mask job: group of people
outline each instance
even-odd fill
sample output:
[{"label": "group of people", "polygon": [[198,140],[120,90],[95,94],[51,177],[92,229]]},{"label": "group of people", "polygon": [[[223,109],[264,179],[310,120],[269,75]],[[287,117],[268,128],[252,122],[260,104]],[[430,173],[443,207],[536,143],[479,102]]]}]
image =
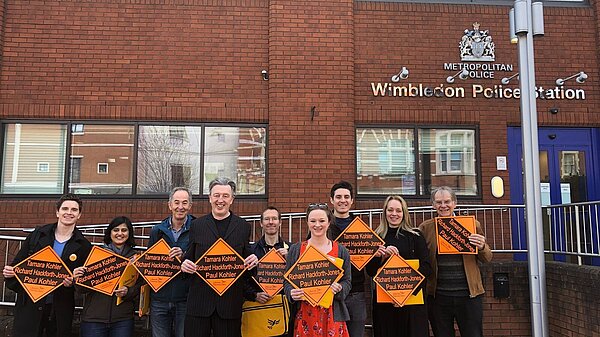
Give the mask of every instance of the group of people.
[{"label": "group of people", "polygon": [[[334,241],[356,216],[351,211],[354,201],[353,185],[345,181],[334,184],[330,191],[330,206],[323,203],[310,204],[305,212],[309,233],[308,239],[292,244],[281,239],[281,214],[277,208],[270,206],[263,211],[261,217],[262,237],[254,243],[249,242],[251,225],[231,211],[236,191],[236,183],[226,178],[215,178],[209,185],[210,213],[198,218],[191,215],[192,196],[188,188],[178,187],[170,192],[168,204],[171,214],[151,230],[148,248],[163,238],[171,248],[169,255],[182,259],[181,273],[156,292],[151,292],[150,319],[153,337],[239,337],[241,333],[242,307],[245,300],[266,303],[272,298],[250,278],[252,270],[269,250],[276,249],[285,259],[289,270],[309,245],[342,262],[343,277],[329,286],[334,302],[326,308],[308,304],[303,291],[285,281],[282,291],[291,305],[291,324],[287,336],[364,337],[367,315],[366,294],[368,282],[391,255],[419,261],[418,270],[426,279],[414,293],[423,290],[426,295],[423,304],[399,306],[388,303],[379,303],[373,291],[373,325],[375,337],[398,336],[416,337],[429,336],[429,324],[435,337],[455,336],[455,320],[462,337],[483,337],[482,317],[483,309],[482,301],[483,287],[478,263],[491,261],[492,253],[487,244],[480,224],[476,221],[476,232],[469,237],[470,243],[479,249],[477,255],[437,255],[437,236],[433,219],[416,226],[411,223],[406,202],[401,196],[392,195],[385,200],[380,225],[374,230],[385,242],[362,271],[351,265],[348,249]],[[3,273],[7,286],[18,294],[14,314],[14,336],[70,336],[75,304],[75,290],[84,294],[84,304],[81,316],[81,337],[130,337],[133,333],[134,301],[143,283],[141,277],[134,285],[117,287],[112,296],[92,291],[76,285],[74,279],[85,274],[86,269],[83,265],[92,247],[76,227],[82,208],[82,201],[74,194],[65,194],[56,203],[57,222],[37,228],[27,237],[12,263],[4,267]],[[51,246],[75,275],[63,280],[62,286],[34,304],[15,277],[14,266],[46,246]],[[249,271],[236,281],[220,296],[206,283],[194,274],[198,268],[195,263],[218,239],[222,239],[242,257]],[[126,258],[134,256],[133,226],[127,217],[116,217],[109,225],[104,236],[104,247]],[[431,199],[438,216],[453,216],[457,201],[455,193],[449,187],[440,187],[432,191]]]}]

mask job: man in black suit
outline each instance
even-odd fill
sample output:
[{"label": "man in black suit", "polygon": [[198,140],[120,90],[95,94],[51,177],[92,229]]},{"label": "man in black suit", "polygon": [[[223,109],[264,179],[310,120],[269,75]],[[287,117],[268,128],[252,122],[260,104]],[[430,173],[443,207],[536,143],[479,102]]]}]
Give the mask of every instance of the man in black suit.
[{"label": "man in black suit", "polygon": [[[250,254],[249,239],[252,227],[243,219],[231,213],[230,207],[235,197],[236,183],[226,178],[217,178],[209,183],[209,199],[211,206],[211,213],[194,220],[191,225],[190,234],[190,244],[181,268],[184,273],[195,274],[197,267],[195,263],[220,237],[240,255],[246,257],[244,263],[251,268],[257,265],[258,259],[255,254]],[[189,290],[186,317],[184,325],[185,336],[209,337],[241,337],[241,311],[244,298],[244,278],[241,277],[220,297],[211,287],[198,277],[194,277]]]}]

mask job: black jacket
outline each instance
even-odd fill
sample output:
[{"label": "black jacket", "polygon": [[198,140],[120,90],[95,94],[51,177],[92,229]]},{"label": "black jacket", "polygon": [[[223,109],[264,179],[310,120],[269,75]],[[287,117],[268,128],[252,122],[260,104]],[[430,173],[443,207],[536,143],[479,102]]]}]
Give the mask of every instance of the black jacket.
[{"label": "black jacket", "polygon": [[[243,274],[221,297],[197,275],[189,275],[192,279],[188,295],[186,315],[200,317],[210,317],[215,311],[221,319],[239,319],[241,315],[241,310],[244,299],[244,279]],[[196,262],[220,237],[215,221],[211,213],[193,221],[190,230],[190,245],[184,258]],[[223,239],[239,254],[244,258],[251,255],[249,241],[251,229],[250,224],[240,217],[231,213],[231,218]]]},{"label": "black jacket", "polygon": [[[401,257],[406,260],[413,259],[419,259],[419,267],[418,271],[426,278],[416,290],[412,293],[416,294],[421,289],[426,288],[426,281],[432,272],[429,256],[429,252],[424,238],[422,234],[416,235],[401,229],[396,237],[397,229],[389,228],[384,239],[386,247],[387,246],[391,245],[397,248]],[[379,269],[386,261],[380,257],[375,257],[367,264],[366,269],[368,276],[374,277]]]},{"label": "black jacket", "polygon": [[[10,278],[5,280],[8,288],[14,290],[17,294],[17,299],[14,310],[14,323],[13,330],[15,336],[24,337],[37,337],[45,303],[45,299],[41,299],[35,303],[31,300],[16,278]],[[53,292],[53,306],[56,313],[57,336],[71,336],[72,323],[75,304],[74,297],[74,287],[67,287],[61,286]],[[37,227],[27,238],[11,263],[12,267],[47,246],[54,245],[56,223]],[[72,236],[65,245],[61,258],[71,271],[84,263],[91,249],[91,244],[76,227]]]},{"label": "black jacket", "polygon": [[[128,289],[127,295],[123,297],[123,302],[119,305],[116,304],[117,296],[111,296],[80,286],[75,287],[78,291],[84,294],[84,299],[83,310],[81,314],[81,322],[110,323],[132,319],[137,302],[135,300],[139,294],[141,285],[144,283],[142,277],[138,276],[136,284]],[[137,253],[133,248],[125,245],[122,256],[129,258]],[[112,249],[106,245],[102,247],[108,250]]]},{"label": "black jacket", "polygon": [[[350,291],[351,293],[358,292],[365,292],[365,273],[364,269],[359,271],[354,265],[351,265],[352,287]],[[337,239],[337,237],[341,234],[343,230],[335,224],[332,224],[329,228],[328,233],[329,237],[333,240]],[[350,216],[351,220],[350,221],[354,220],[356,216],[351,213]],[[336,217],[336,222],[339,221]]]}]

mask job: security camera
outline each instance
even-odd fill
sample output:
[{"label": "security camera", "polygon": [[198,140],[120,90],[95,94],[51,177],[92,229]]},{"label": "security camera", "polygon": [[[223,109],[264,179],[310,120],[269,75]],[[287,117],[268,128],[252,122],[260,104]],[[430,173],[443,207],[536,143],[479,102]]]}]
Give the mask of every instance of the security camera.
[{"label": "security camera", "polygon": [[265,81],[269,79],[268,71],[263,69],[261,72],[263,80],[265,80]]},{"label": "security camera", "polygon": [[576,78],[576,82],[582,84],[580,83],[584,83],[587,80],[588,76],[584,71],[580,72],[578,77]]},{"label": "security camera", "polygon": [[395,83],[399,82],[400,80],[407,79],[409,75],[409,70],[404,66],[403,66],[399,73],[392,76],[391,80]]}]

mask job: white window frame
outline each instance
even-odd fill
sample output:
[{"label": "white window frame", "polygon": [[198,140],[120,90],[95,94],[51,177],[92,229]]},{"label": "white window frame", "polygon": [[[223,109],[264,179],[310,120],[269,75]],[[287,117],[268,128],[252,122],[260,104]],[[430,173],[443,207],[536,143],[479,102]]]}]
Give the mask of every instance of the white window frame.
[{"label": "white window frame", "polygon": [[[109,164],[107,163],[98,163],[97,166],[97,174],[108,174],[109,172]],[[101,166],[105,166],[106,168],[106,170],[105,171],[101,171],[100,168]]]},{"label": "white window frame", "polygon": [[[49,173],[50,171],[50,163],[48,162],[37,162],[37,172],[40,173]],[[45,169],[42,168],[45,167]]]}]

